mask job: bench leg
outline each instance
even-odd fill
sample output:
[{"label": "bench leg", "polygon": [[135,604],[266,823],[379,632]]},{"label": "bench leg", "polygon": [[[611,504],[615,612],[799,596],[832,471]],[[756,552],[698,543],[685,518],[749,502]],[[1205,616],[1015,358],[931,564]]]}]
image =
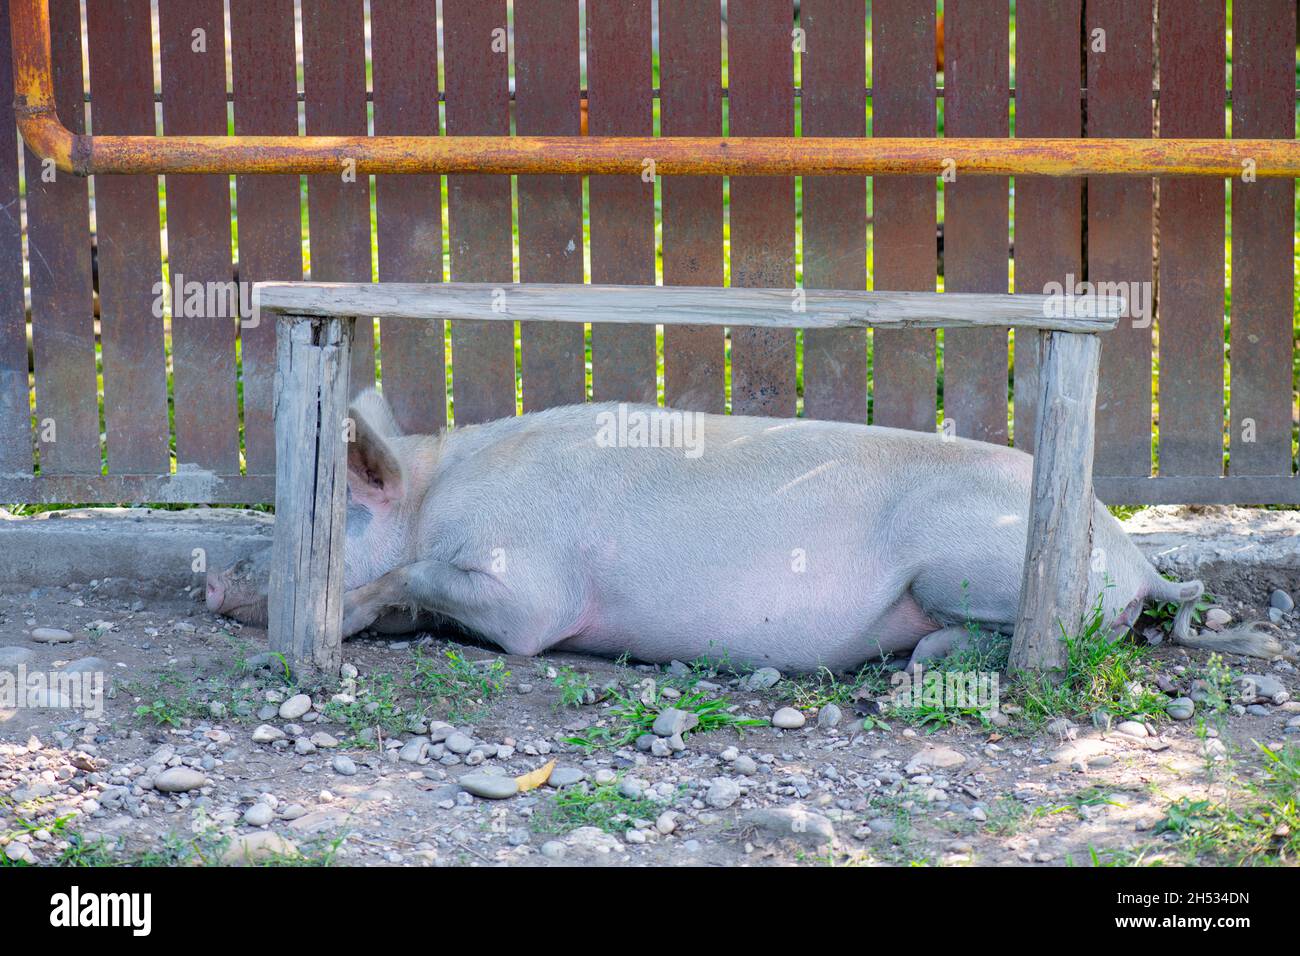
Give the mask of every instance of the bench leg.
[{"label": "bench leg", "polygon": [[355,319],[284,316],[278,320],[274,407],[276,442],[276,518],[269,590],[268,625],[271,650],[282,653],[297,674],[338,678],[342,659],[343,549],[346,515],[346,446],[344,426],[349,404],[349,366]]},{"label": "bench leg", "polygon": [[1100,345],[1097,335],[1059,332],[1040,332],[1038,344],[1041,358],[1038,420],[1025,562],[1010,658],[1011,671],[1063,672],[1068,651],[1062,639],[1062,628],[1071,635],[1087,611],[1089,571],[1092,538],[1094,431]]}]

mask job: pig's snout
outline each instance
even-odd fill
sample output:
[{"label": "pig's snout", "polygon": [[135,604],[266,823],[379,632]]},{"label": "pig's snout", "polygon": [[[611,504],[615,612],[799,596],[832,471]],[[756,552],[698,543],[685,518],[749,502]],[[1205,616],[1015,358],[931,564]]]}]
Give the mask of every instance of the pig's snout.
[{"label": "pig's snout", "polygon": [[220,571],[209,570],[206,576],[205,589],[205,601],[207,608],[213,612],[228,616],[246,624],[265,626],[267,621],[267,596],[269,581],[267,556],[260,554],[254,557],[242,559]]},{"label": "pig's snout", "polygon": [[206,587],[205,602],[207,607],[210,611],[219,613],[222,608],[226,587],[221,575],[215,572],[209,571],[206,577]]}]

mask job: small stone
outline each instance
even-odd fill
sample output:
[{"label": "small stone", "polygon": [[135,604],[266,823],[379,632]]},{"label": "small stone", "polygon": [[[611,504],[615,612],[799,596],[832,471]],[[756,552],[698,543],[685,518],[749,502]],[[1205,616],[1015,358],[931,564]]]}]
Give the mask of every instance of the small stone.
[{"label": "small stone", "polygon": [[278,714],[282,720],[291,721],[298,720],[312,709],[312,701],[309,695],[299,694],[288,699],[279,707]]},{"label": "small stone", "polygon": [[64,643],[76,640],[73,634],[65,629],[49,627],[37,627],[31,633],[32,640],[38,643]]},{"label": "small stone", "polygon": [[833,825],[829,819],[823,815],[796,808],[783,807],[779,808],[765,808],[749,811],[743,818],[744,823],[782,838],[792,838],[805,844],[818,845],[833,842],[835,835]]},{"label": "small stone", "polygon": [[197,790],[204,786],[206,779],[204,773],[182,766],[170,768],[157,775],[154,779],[154,788],[160,791],[170,793],[181,793]]},{"label": "small stone", "polygon": [[1128,736],[1139,738],[1144,738],[1149,736],[1147,728],[1143,723],[1129,720],[1120,722],[1115,728],[1116,732]]},{"label": "small stone", "polygon": [[644,830],[638,829],[629,829],[624,834],[625,840],[630,844],[645,844],[648,839]]},{"label": "small stone", "polygon": [[894,820],[887,817],[880,817],[869,821],[868,826],[871,835],[880,836],[889,834],[895,831],[897,826]]},{"label": "small stone", "polygon": [[748,776],[757,773],[758,769],[757,762],[752,758],[746,755],[738,755],[732,763],[732,767],[735,772],[739,774]]},{"label": "small stone", "polygon": [[345,776],[354,776],[357,772],[357,768],[353,760],[345,755],[340,754],[335,756],[331,764],[334,771],[340,775]]},{"label": "small stone", "polygon": [[1189,697],[1179,697],[1169,702],[1166,706],[1166,711],[1173,720],[1179,721],[1183,721],[1191,719],[1195,712],[1195,704]]},{"label": "small stone", "polygon": [[665,811],[659,815],[655,822],[655,828],[660,834],[667,835],[671,833],[676,829],[677,823],[677,815],[672,811]]},{"label": "small stone", "polygon": [[274,820],[274,811],[269,805],[263,802],[257,802],[246,811],[243,817],[243,822],[249,826],[257,827],[269,825]]},{"label": "small stone", "polygon": [[1232,616],[1224,609],[1215,607],[1207,610],[1204,621],[1205,627],[1214,631],[1220,631],[1232,621]]},{"label": "small stone", "polygon": [[552,770],[547,782],[551,787],[558,789],[577,784],[586,778],[586,773],[580,769],[568,767],[557,767]]},{"label": "small stone", "polygon": [[710,806],[716,809],[726,809],[733,805],[740,797],[740,787],[733,779],[725,777],[718,777],[713,780],[705,797],[705,802]]},{"label": "small stone", "polygon": [[1276,588],[1270,596],[1270,607],[1278,610],[1284,613],[1290,613],[1295,607],[1295,603],[1291,596],[1285,591]]},{"label": "small stone", "polygon": [[254,743],[270,743],[285,738],[285,733],[279,729],[268,724],[262,724],[254,730],[251,738]]},{"label": "small stone", "polygon": [[322,732],[317,732],[310,737],[310,742],[320,749],[331,749],[339,746],[339,741],[328,733]]},{"label": "small stone", "polygon": [[806,717],[799,711],[790,707],[781,707],[773,716],[771,722],[773,727],[784,729],[798,729],[806,724]]},{"label": "small stone", "polygon": [[460,777],[457,782],[464,790],[478,797],[497,800],[505,799],[514,795],[518,792],[518,785],[514,777],[484,773],[469,773]]},{"label": "small stone", "polygon": [[817,719],[817,727],[824,729],[834,728],[839,725],[842,720],[843,714],[841,709],[833,703],[828,703],[820,709]]},{"label": "small stone", "polygon": [[1063,739],[1074,739],[1077,725],[1074,722],[1062,717],[1058,717],[1048,722],[1045,728],[1047,732]]},{"label": "small stone", "polygon": [[75,660],[65,665],[59,672],[70,674],[88,674],[101,673],[107,675],[110,669],[110,664],[102,658],[91,656]]},{"label": "small stone", "polygon": [[966,757],[954,749],[944,746],[932,746],[919,751],[912,756],[904,768],[904,772],[909,776],[921,775],[925,770],[942,769],[947,769],[959,766],[965,763]]},{"label": "small stone", "polygon": [[697,715],[691,712],[673,708],[666,708],[657,716],[652,728],[653,733],[661,737],[670,737],[682,734],[698,725],[699,721]]},{"label": "small stone", "polygon": [[311,755],[317,751],[317,747],[310,739],[303,737],[297,737],[294,742],[294,751],[297,755],[304,756]]},{"label": "small stone", "polygon": [[750,691],[756,691],[768,689],[774,686],[782,679],[781,671],[771,667],[764,667],[758,669],[740,681],[738,686],[743,690]]},{"label": "small stone", "polygon": [[30,864],[34,862],[34,858],[28,846],[24,843],[12,842],[5,847],[5,855],[7,859],[14,863],[21,863]]},{"label": "small stone", "polygon": [[404,744],[399,752],[399,761],[411,763],[419,763],[426,760],[426,752],[429,745],[425,738],[417,737]]},{"label": "small stone", "polygon": [[253,864],[276,858],[289,858],[298,856],[298,849],[294,843],[270,831],[262,831],[254,833],[240,835],[234,838],[222,857],[222,864],[229,866]]},{"label": "small stone", "polygon": [[557,840],[544,842],[540,850],[541,854],[549,859],[560,859],[564,857],[567,851],[565,844]]},{"label": "small stone", "polygon": [[473,749],[474,743],[472,739],[468,735],[458,732],[453,732],[445,738],[444,744],[447,749],[453,753],[462,755],[468,753]]}]

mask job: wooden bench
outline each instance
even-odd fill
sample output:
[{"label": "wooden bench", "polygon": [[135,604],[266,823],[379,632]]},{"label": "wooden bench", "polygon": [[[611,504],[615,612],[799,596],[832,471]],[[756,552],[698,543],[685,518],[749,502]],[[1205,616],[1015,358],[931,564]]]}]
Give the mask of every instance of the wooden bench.
[{"label": "wooden bench", "polygon": [[1012,328],[1038,331],[1037,338],[1017,335],[1017,348],[1039,348],[1039,408],[1025,566],[1011,656],[1012,670],[1051,670],[1064,664],[1063,626],[1070,629],[1084,617],[1091,543],[1094,418],[1100,345],[1096,333],[1114,328],[1126,307],[1119,297],[1078,297],[1060,302],[1048,296],[790,289],[463,283],[399,284],[271,282],[254,286],[254,304],[259,321],[274,319],[279,327],[274,408],[276,443],[276,522],[269,601],[269,642],[298,670],[336,677],[340,667],[346,489],[345,423],[350,397],[349,368],[355,318],[645,323],[792,328]]}]

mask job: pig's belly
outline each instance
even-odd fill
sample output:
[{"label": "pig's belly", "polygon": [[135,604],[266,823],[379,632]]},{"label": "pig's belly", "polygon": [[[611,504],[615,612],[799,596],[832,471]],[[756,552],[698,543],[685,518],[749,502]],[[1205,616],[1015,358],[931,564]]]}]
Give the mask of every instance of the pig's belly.
[{"label": "pig's belly", "polygon": [[795,580],[763,580],[748,576],[710,574],[702,569],[685,568],[675,582],[654,581],[644,590],[620,586],[592,594],[576,633],[558,645],[563,649],[613,656],[625,655],[648,662],[707,660],[755,667],[771,666],[790,671],[812,671],[824,666],[836,672],[857,667],[869,659],[907,657],[922,637],[938,628],[917,603],[903,583],[871,582],[840,575],[803,576]]}]

